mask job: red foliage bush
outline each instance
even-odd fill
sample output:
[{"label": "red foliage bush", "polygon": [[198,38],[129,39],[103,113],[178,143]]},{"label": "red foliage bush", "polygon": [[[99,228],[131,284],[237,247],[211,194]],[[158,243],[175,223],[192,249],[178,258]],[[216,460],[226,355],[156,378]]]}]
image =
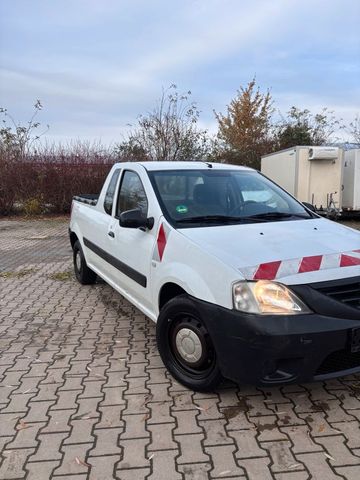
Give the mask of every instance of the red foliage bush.
[{"label": "red foliage bush", "polygon": [[11,158],[4,155],[0,155],[0,214],[9,214],[12,212],[14,204],[16,200],[17,190],[16,184],[14,182],[15,173],[14,172],[15,168]]},{"label": "red foliage bush", "polygon": [[23,211],[29,202],[35,203],[42,212],[63,213],[69,213],[73,196],[82,193],[99,193],[104,180],[112,165],[116,160],[111,153],[107,152],[101,154],[84,148],[71,152],[58,148],[30,155],[24,158],[20,158],[7,152],[0,152],[0,214],[8,215],[17,211]]}]

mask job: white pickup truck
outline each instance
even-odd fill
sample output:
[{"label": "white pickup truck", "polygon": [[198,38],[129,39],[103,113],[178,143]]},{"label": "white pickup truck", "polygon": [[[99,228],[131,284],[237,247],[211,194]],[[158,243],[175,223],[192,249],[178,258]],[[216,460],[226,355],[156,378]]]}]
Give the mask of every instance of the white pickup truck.
[{"label": "white pickup truck", "polygon": [[114,164],[99,195],[86,195],[74,197],[69,231],[76,277],[83,284],[94,284],[98,275],[156,323],[158,349],[165,365],[176,379],[194,390],[210,390],[215,388],[223,377],[239,382],[261,385],[283,384],[324,379],[360,371],[360,232],[319,217],[314,213],[260,173],[249,168],[205,162],[145,162]]}]

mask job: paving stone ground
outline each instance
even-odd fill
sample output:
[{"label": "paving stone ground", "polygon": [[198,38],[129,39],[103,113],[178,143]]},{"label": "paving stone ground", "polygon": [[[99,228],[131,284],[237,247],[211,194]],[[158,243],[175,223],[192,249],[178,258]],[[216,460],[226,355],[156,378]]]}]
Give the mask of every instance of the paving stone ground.
[{"label": "paving stone ground", "polygon": [[276,388],[257,388],[227,384],[214,393],[202,394],[192,392],[175,382],[163,366],[156,349],[154,324],[102,281],[90,287],[78,284],[73,275],[66,219],[51,220],[1,220],[0,228],[0,480],[24,479],[108,480],[114,478],[123,480],[222,479],[328,480],[341,478],[360,480],[360,375],[325,382]]}]

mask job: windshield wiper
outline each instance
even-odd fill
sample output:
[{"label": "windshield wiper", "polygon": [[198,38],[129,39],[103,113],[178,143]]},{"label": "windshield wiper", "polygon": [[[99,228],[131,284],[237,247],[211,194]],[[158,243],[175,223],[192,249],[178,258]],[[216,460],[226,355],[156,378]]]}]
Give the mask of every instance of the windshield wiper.
[{"label": "windshield wiper", "polygon": [[311,218],[310,215],[306,215],[294,213],[279,212],[273,211],[275,212],[269,212],[261,213],[249,216],[243,218],[250,219],[263,219],[268,220],[286,218],[294,217],[298,218],[302,218],[306,219]]},{"label": "windshield wiper", "polygon": [[288,218],[292,217],[303,218],[311,218],[310,216],[306,216],[301,214],[294,214],[283,212],[267,212],[263,213],[253,215],[241,217],[239,216],[215,215],[211,215],[197,216],[179,219],[176,223],[224,223],[239,222],[244,223],[251,222],[251,223],[260,221],[261,220],[270,221],[274,219]]},{"label": "windshield wiper", "polygon": [[218,222],[226,222],[241,221],[244,219],[241,217],[222,215],[205,215],[203,216],[197,216],[179,219],[180,220],[175,220],[179,223],[187,223]]}]

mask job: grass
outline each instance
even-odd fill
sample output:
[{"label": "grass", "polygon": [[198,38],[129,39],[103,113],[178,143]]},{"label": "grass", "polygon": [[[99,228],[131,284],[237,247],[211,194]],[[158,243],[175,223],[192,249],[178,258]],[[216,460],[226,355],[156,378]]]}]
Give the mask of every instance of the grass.
[{"label": "grass", "polygon": [[[19,279],[23,277],[37,272],[38,270],[34,268],[28,268],[17,271],[6,271],[0,272],[0,278],[8,279],[9,278],[17,278]],[[48,276],[50,279],[58,281],[67,281],[72,279],[73,278],[73,274],[72,270],[68,270],[66,271],[53,273]]]},{"label": "grass", "polygon": [[7,271],[3,271],[5,272],[0,272],[0,278],[10,278],[14,275],[13,272]]},{"label": "grass", "polygon": [[38,271],[34,268],[29,268],[27,269],[23,269],[19,271],[15,272],[8,271],[0,272],[0,278],[21,278],[27,275],[34,273],[35,273]]},{"label": "grass", "polygon": [[67,270],[69,271],[59,272],[57,272],[50,275],[49,276],[50,279],[60,281],[67,281],[72,279],[73,278],[73,274],[71,270]]}]

